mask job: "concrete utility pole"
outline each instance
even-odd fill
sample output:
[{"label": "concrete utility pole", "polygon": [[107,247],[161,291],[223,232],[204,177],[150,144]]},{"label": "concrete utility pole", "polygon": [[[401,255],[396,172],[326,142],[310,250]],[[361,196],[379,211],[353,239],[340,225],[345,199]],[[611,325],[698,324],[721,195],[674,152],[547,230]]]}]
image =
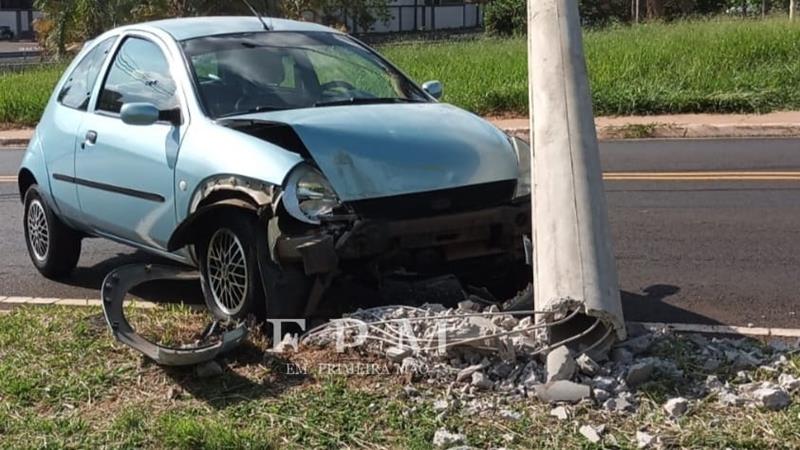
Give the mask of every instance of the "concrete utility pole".
[{"label": "concrete utility pole", "polygon": [[593,327],[572,346],[576,350],[601,342],[606,345],[617,339],[623,340],[626,335],[622,312],[614,254],[610,238],[608,218],[588,79],[583,47],[577,0],[528,0],[529,73],[532,141],[532,210],[534,261],[534,302],[537,310],[554,311],[547,317],[539,317],[538,321],[551,321],[576,310],[581,313],[565,324],[550,328],[549,340],[553,342],[575,336]]}]

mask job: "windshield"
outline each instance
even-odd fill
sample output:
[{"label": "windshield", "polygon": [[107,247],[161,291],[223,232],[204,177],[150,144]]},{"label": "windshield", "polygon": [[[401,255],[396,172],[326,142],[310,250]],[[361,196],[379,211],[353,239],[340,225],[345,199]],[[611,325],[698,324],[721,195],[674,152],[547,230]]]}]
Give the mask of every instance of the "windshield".
[{"label": "windshield", "polygon": [[429,98],[413,83],[371,51],[344,35],[325,32],[261,32],[234,35],[212,36],[183,41],[183,48],[192,67],[200,99],[207,113],[214,118],[254,112],[347,104],[427,102]]}]

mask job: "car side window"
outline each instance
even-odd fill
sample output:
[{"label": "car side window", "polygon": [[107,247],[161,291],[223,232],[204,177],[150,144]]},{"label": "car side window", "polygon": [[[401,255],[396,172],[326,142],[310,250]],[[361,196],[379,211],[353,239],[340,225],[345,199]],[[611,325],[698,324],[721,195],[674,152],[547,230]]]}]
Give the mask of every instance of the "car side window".
[{"label": "car side window", "polygon": [[123,105],[127,103],[144,102],[152,104],[162,111],[169,110],[177,107],[176,84],[170,75],[168,62],[161,50],[157,45],[148,40],[136,37],[129,37],[122,44],[108,72],[97,106],[98,110],[114,113],[119,113]]},{"label": "car side window", "polygon": [[91,50],[78,64],[74,69],[60,91],[58,97],[58,101],[63,105],[75,109],[86,111],[88,106],[92,91],[101,69],[102,65],[114,42],[117,37],[112,37],[103,41]]}]

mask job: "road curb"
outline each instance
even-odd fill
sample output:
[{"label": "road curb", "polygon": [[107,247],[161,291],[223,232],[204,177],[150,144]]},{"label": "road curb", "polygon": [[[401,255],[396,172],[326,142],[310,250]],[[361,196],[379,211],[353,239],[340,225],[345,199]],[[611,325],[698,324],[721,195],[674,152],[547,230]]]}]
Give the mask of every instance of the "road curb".
[{"label": "road curb", "polygon": [[[800,123],[744,124],[698,124],[640,123],[623,125],[608,125],[597,127],[598,138],[603,141],[638,139],[701,139],[724,138],[777,138],[800,137]],[[0,137],[0,150],[4,150],[27,147],[30,138],[8,137]],[[500,127],[507,133],[527,140],[529,133],[528,127]]]},{"label": "road curb", "polygon": [[[603,141],[634,139],[701,139],[724,138],[767,138],[796,137],[800,136],[800,124],[777,123],[773,124],[679,124],[657,123],[644,123],[642,124],[616,125],[601,126],[597,128],[598,138]],[[506,132],[515,136],[527,139],[530,130],[526,127],[502,128]]]},{"label": "road curb", "polygon": [[24,138],[0,138],[0,149],[7,149],[12,148],[27,147],[28,143],[29,143],[30,139]]},{"label": "road curb", "polygon": [[[7,309],[22,306],[52,306],[75,307],[102,307],[102,301],[98,299],[71,299],[12,296],[5,297],[0,295],[0,308]],[[125,303],[125,307],[137,309],[154,309],[166,306],[177,305],[173,303],[159,303],[143,300],[133,300]],[[184,306],[190,309],[204,309],[205,305],[184,304]]]}]

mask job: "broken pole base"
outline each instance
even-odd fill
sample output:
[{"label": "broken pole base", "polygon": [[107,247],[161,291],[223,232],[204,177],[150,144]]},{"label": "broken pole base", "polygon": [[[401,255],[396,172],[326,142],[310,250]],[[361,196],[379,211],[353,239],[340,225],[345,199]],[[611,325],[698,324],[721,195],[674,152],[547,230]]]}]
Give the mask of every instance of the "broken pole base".
[{"label": "broken pole base", "polygon": [[603,311],[591,310],[587,311],[583,302],[572,300],[564,300],[550,304],[544,309],[552,312],[539,317],[539,322],[554,323],[565,317],[572,316],[568,321],[550,326],[544,329],[543,337],[550,347],[563,345],[570,349],[573,355],[586,354],[596,361],[603,361],[611,347],[619,337],[620,330],[625,331],[624,323],[617,322],[618,318]]}]

